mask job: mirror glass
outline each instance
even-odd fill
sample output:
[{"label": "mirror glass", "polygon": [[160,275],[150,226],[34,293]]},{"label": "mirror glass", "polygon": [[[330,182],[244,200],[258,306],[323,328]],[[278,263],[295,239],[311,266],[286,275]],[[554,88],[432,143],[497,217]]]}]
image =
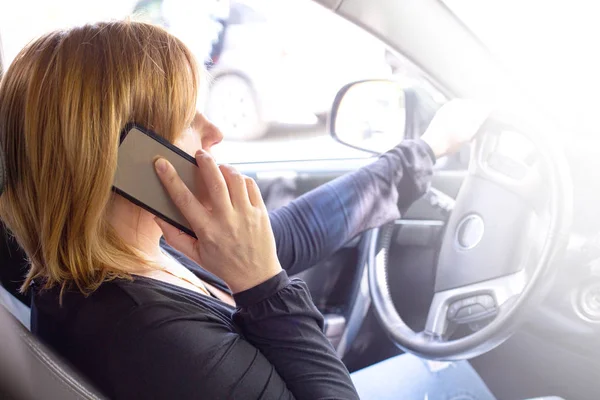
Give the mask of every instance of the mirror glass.
[{"label": "mirror glass", "polygon": [[406,119],[405,94],[403,87],[397,82],[381,80],[357,82],[346,89],[342,97],[337,99],[332,110],[331,132],[334,138],[347,145],[377,153],[382,153],[398,144],[405,136]]}]

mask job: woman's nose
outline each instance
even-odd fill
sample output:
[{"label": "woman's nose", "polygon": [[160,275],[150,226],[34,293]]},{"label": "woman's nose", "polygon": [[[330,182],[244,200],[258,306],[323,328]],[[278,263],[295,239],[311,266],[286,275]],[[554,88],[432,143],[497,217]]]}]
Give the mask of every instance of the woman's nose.
[{"label": "woman's nose", "polygon": [[204,115],[199,112],[197,112],[194,117],[192,124],[193,129],[199,134],[201,143],[201,147],[206,151],[210,151],[213,146],[219,143],[223,140],[223,135],[218,128],[204,117]]},{"label": "woman's nose", "polygon": [[207,151],[209,151],[215,145],[219,143],[223,140],[223,135],[219,129],[214,125],[212,123],[208,122],[205,127],[202,137],[202,148]]}]

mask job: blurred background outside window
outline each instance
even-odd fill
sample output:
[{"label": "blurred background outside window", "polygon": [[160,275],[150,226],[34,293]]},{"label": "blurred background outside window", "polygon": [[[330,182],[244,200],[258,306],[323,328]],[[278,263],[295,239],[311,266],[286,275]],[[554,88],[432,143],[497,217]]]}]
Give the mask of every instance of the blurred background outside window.
[{"label": "blurred background outside window", "polygon": [[117,0],[87,1],[65,0],[19,2],[2,0],[0,8],[0,33],[4,48],[5,61],[8,65],[24,45],[45,32],[102,20],[121,19],[127,17],[160,25],[184,41],[208,71],[209,77],[203,98],[204,114],[223,131],[226,140],[213,150],[218,162],[248,162],[368,157],[368,153],[346,147],[334,141],[326,131],[327,117],[337,91],[347,83],[363,79],[390,78],[403,81],[406,86],[426,84],[419,74],[407,67],[378,40],[312,1],[306,0]]}]

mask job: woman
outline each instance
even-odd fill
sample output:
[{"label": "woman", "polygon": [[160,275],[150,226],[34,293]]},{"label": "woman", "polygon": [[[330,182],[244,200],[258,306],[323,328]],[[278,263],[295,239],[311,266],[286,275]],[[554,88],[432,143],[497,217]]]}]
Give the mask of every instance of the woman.
[{"label": "woman", "polygon": [[[358,398],[349,374],[322,332],[323,321],[302,281],[289,279],[285,271],[296,273],[336,250],[352,236],[399,216],[397,204],[405,208],[427,188],[434,159],[471,137],[483,120],[482,114],[449,128],[466,128],[450,136],[442,126],[461,109],[459,102],[443,109],[422,140],[404,142],[368,167],[336,180],[268,216],[255,183],[227,166],[217,166],[208,151],[223,138],[220,131],[196,112],[196,96],[200,79],[194,58],[182,43],[159,28],[139,23],[114,21],[49,34],[31,43],[17,56],[0,84],[0,131],[7,160],[7,187],[0,199],[0,214],[28,255],[31,265],[24,288],[33,287],[32,331],[78,368],[109,398],[302,398]],[[129,121],[144,125],[196,157],[205,196],[195,200],[163,159],[156,162],[157,173],[197,234],[197,242],[110,191],[115,171],[120,131]]]}]

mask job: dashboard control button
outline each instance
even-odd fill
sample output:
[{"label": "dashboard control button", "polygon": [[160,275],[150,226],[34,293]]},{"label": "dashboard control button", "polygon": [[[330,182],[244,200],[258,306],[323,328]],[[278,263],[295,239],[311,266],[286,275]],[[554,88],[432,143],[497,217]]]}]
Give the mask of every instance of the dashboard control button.
[{"label": "dashboard control button", "polygon": [[457,312],[461,309],[462,305],[462,303],[460,300],[453,303],[448,307],[447,316],[448,319],[452,319],[456,316]]},{"label": "dashboard control button", "polygon": [[477,297],[477,303],[481,305],[487,310],[491,310],[495,308],[496,306],[494,299],[491,295],[481,295]]},{"label": "dashboard control button", "polygon": [[482,315],[486,313],[486,309],[481,305],[477,304],[474,305],[464,306],[458,311],[456,315],[456,319],[468,319],[478,317],[476,316]]},{"label": "dashboard control button", "polygon": [[473,305],[477,304],[477,296],[473,296],[473,297],[466,298],[462,300],[462,303],[463,307],[466,306]]},{"label": "dashboard control button", "polygon": [[522,179],[527,175],[527,166],[519,162],[508,157],[497,154],[491,154],[488,159],[488,164],[492,169],[509,177],[517,180]]}]

